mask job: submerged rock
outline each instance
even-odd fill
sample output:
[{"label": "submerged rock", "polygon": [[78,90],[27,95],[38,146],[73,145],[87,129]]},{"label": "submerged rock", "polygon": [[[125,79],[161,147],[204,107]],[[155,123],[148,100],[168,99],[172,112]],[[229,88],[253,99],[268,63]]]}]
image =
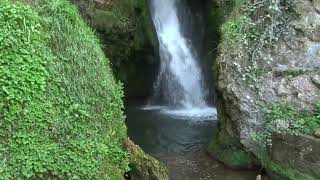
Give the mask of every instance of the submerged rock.
[{"label": "submerged rock", "polygon": [[132,169],[130,175],[132,180],[167,180],[169,179],[167,170],[165,166],[160,162],[154,158],[144,153],[142,149],[138,146],[134,144],[131,140],[128,140],[125,145],[125,147],[129,154],[130,158],[130,165]]}]

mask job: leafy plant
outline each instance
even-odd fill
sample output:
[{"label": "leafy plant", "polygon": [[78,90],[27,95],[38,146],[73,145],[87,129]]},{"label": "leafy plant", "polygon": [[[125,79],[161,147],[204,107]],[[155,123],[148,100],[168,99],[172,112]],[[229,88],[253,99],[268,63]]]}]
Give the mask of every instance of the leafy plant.
[{"label": "leafy plant", "polygon": [[316,130],[320,128],[319,102],[315,104],[315,112],[302,111],[282,104],[274,104],[269,108],[265,109],[265,120],[262,131],[258,133],[252,135],[254,139],[268,149],[272,146],[272,142],[271,138],[274,133],[287,133],[297,135],[302,134],[306,134],[313,135]]},{"label": "leafy plant", "polygon": [[226,61],[225,59],[221,59],[221,63],[226,65],[226,73],[234,72],[236,76],[241,75],[241,80],[251,83],[257,81],[258,77],[264,72],[268,70],[268,67],[273,61],[271,54],[274,45],[285,33],[293,16],[288,12],[293,5],[291,0],[280,3],[273,1],[260,1],[250,2],[236,1],[236,6],[228,19],[222,27],[223,40],[221,45],[222,53],[225,53],[224,57],[230,56],[231,61]]},{"label": "leafy plant", "polygon": [[295,108],[288,106],[284,104],[274,104],[269,107],[264,108],[265,121],[260,132],[252,134],[252,139],[258,144],[255,146],[259,147],[257,151],[258,157],[264,167],[274,172],[279,175],[286,177],[293,180],[306,179],[312,180],[313,178],[307,175],[302,173],[295,169],[289,168],[279,164],[272,161],[270,157],[270,150],[272,146],[272,135],[276,133],[297,135],[304,134],[313,135],[316,130],[320,128],[320,118],[319,114],[320,110],[320,102],[315,104],[313,112],[309,111],[298,110]]},{"label": "leafy plant", "polygon": [[29,1],[29,5],[9,0],[1,0],[0,5],[0,124],[0,179],[46,179],[50,178],[71,179],[121,179],[124,173],[128,168],[128,154],[123,150],[121,145],[126,138],[126,132],[122,110],[123,106],[121,99],[123,95],[121,84],[115,81],[108,63],[93,32],[83,21],[74,6],[70,5],[67,0],[37,0]]}]

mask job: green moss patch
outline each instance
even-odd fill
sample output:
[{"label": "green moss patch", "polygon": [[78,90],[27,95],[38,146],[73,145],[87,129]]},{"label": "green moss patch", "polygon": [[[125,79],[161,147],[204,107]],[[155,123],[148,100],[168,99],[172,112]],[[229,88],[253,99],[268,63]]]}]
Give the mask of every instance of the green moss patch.
[{"label": "green moss patch", "polygon": [[168,172],[164,164],[163,164],[154,158],[149,155],[145,154],[141,148],[133,143],[131,140],[128,140],[125,145],[126,149],[130,154],[130,169],[131,167],[130,176],[134,179],[138,179],[145,180],[143,179],[150,180],[167,180],[169,179],[168,174]]},{"label": "green moss patch", "polygon": [[270,160],[267,160],[263,162],[263,166],[267,169],[268,173],[272,178],[277,179],[281,179],[298,180],[316,180],[316,178],[310,176],[288,166],[281,165],[278,163],[274,162]]},{"label": "green moss patch", "polygon": [[273,104],[268,107],[264,108],[265,120],[262,130],[258,133],[252,134],[252,138],[259,143],[261,147],[268,149],[272,146],[272,135],[276,133],[299,135],[300,134],[304,134],[313,136],[316,130],[320,128],[320,102],[314,104],[314,111],[299,110],[293,107],[283,104]]},{"label": "green moss patch", "polygon": [[224,163],[225,165],[234,169],[250,169],[255,167],[257,163],[253,155],[252,154],[245,151],[243,149],[240,145],[236,139],[232,139],[225,133],[220,132],[215,134],[212,143],[209,145],[208,150],[210,154],[211,154],[220,161]]},{"label": "green moss patch", "polygon": [[121,85],[114,80],[108,62],[93,32],[83,21],[74,6],[70,5],[67,0],[37,0],[29,1],[29,5],[7,0],[1,0],[0,5],[0,118],[0,175],[2,179],[46,179],[50,178],[71,179],[121,179],[128,166],[128,155],[122,148],[121,144],[126,138],[126,130],[124,122]]},{"label": "green moss patch", "polygon": [[253,166],[254,161],[252,159],[252,155],[240,149],[234,147],[228,146],[229,147],[218,145],[211,145],[209,148],[211,153],[212,152],[213,152],[215,157],[216,157],[225,164],[225,165],[234,169],[243,169],[252,168]]},{"label": "green moss patch", "polygon": [[[278,178],[283,178],[292,180],[307,179],[317,179],[302,172],[296,168],[292,168],[296,165],[292,164],[286,164],[282,162],[275,162],[271,160],[271,153],[273,144],[272,137],[275,134],[288,134],[296,136],[303,135],[308,135],[313,136],[316,130],[320,128],[320,104],[319,102],[314,105],[314,111],[307,111],[299,110],[293,107],[283,104],[274,104],[264,109],[265,115],[265,122],[261,131],[252,135],[253,140],[257,143],[257,148],[259,146],[258,157],[263,166],[274,175]],[[309,167],[304,167],[307,169]]]}]

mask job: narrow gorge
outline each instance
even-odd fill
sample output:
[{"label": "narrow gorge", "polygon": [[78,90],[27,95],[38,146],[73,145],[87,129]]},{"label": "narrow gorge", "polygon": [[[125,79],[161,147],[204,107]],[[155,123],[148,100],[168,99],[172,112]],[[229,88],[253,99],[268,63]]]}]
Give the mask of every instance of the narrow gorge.
[{"label": "narrow gorge", "polygon": [[320,0],[127,0],[0,0],[0,179],[48,179],[169,180],[315,180],[320,179]]}]

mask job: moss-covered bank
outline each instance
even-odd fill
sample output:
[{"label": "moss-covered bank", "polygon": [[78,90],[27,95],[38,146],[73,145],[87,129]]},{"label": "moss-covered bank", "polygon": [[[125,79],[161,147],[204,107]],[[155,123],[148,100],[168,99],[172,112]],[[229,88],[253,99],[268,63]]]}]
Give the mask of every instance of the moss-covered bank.
[{"label": "moss-covered bank", "polygon": [[126,131],[122,109],[122,94],[121,85],[115,81],[108,63],[93,32],[86,25],[77,12],[76,8],[64,0],[15,2],[5,0],[0,2],[1,42],[1,104],[0,108],[1,124],[1,177],[5,179],[32,178],[90,179],[94,177],[101,179],[121,179],[128,166],[128,155],[122,148],[121,144],[126,138]]},{"label": "moss-covered bank", "polygon": [[111,70],[109,61],[105,56],[94,33],[81,18],[76,8],[66,0],[23,0],[19,1],[4,0],[0,2],[0,117],[0,179],[124,179],[125,172],[129,171],[129,154],[124,150],[123,145],[127,140],[126,129],[124,122],[123,107],[122,99],[123,95],[121,84],[116,81]]}]

